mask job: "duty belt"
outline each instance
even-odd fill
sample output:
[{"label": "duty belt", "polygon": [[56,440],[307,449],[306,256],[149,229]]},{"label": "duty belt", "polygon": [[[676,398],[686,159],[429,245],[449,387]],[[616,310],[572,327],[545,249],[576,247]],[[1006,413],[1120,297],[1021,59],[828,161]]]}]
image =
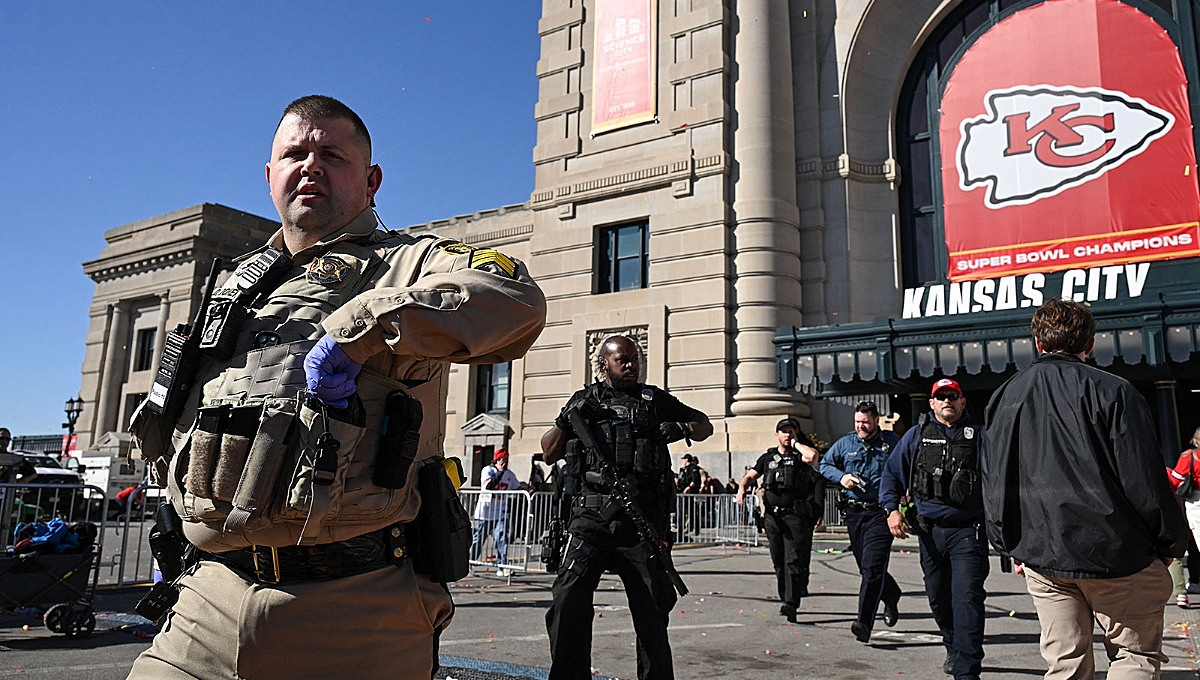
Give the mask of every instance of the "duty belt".
[{"label": "duty belt", "polygon": [[397,524],[386,528],[339,542],[309,546],[295,546],[275,547],[254,545],[237,550],[217,554],[200,551],[201,559],[224,564],[250,580],[267,585],[273,585],[342,578],[369,572],[395,564],[407,555],[404,525]]},{"label": "duty belt", "polygon": [[580,507],[590,509],[598,509],[604,506],[611,497],[605,494],[589,493],[575,495],[574,504]]},{"label": "duty belt", "polygon": [[847,511],[864,512],[881,510],[881,505],[877,502],[869,501],[847,500],[846,507]]}]

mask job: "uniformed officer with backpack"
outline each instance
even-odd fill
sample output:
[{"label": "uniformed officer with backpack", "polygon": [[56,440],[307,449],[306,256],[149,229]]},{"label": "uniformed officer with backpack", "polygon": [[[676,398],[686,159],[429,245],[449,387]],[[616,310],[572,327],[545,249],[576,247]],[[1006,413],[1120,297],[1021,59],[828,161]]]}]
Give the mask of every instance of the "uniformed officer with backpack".
[{"label": "uniformed officer with backpack", "polygon": [[966,399],[957,381],[943,378],[934,384],[930,401],[931,413],[924,414],[904,435],[887,462],[881,484],[880,501],[888,515],[889,528],[897,538],[906,538],[910,532],[917,534],[928,599],[947,651],[943,671],[959,680],[979,678],[983,653],[985,582],[989,572],[988,545],[982,526],[984,516],[979,471],[979,451],[983,428],[966,414]]},{"label": "uniformed officer with backpack", "polygon": [[778,445],[767,450],[747,472],[740,482],[736,500],[739,506],[743,505],[747,485],[761,477],[765,503],[764,528],[768,538],[770,554],[777,580],[778,595],[782,603],[780,613],[794,624],[801,598],[808,594],[813,531],[821,517],[823,508],[823,478],[815,468],[819,454],[794,418],[786,418],[778,422],[776,429]]}]

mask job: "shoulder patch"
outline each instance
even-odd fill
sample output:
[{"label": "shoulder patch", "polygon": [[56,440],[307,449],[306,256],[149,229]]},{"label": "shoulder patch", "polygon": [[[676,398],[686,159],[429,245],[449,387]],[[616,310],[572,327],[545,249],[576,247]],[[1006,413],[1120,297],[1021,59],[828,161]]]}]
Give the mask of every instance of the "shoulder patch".
[{"label": "shoulder patch", "polygon": [[439,246],[439,249],[446,253],[453,255],[462,255],[472,253],[473,249],[465,244],[460,242],[447,242]]},{"label": "shoulder patch", "polygon": [[334,285],[344,280],[350,271],[350,265],[344,260],[334,255],[323,255],[312,260],[307,267],[306,278],[309,282],[324,285]]},{"label": "shoulder patch", "polygon": [[472,253],[470,264],[470,268],[475,269],[479,269],[488,264],[494,264],[510,277],[515,276],[516,270],[516,264],[511,258],[496,250],[487,248],[477,250]]}]

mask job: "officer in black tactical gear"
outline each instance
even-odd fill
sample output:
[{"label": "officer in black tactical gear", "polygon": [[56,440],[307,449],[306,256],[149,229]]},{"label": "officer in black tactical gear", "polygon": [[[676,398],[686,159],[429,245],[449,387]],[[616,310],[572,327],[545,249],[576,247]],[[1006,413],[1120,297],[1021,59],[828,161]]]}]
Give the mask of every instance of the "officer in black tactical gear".
[{"label": "officer in black tactical gear", "polygon": [[765,513],[764,523],[777,582],[778,595],[782,603],[780,613],[795,624],[800,601],[808,592],[813,531],[822,516],[823,478],[815,468],[819,454],[794,418],[784,418],[776,426],[777,446],[767,450],[741,480],[736,499],[738,506],[743,505],[747,485],[761,476],[764,490]]},{"label": "officer in black tactical gear", "polygon": [[910,532],[917,533],[927,596],[947,652],[943,670],[957,680],[976,680],[980,675],[984,629],[984,582],[989,574],[988,546],[982,525],[984,515],[979,470],[979,447],[984,429],[966,414],[966,399],[956,381],[945,378],[933,384],[930,413],[925,414],[904,435],[887,462],[881,482],[880,501],[888,515],[888,525],[894,537],[905,538]]},{"label": "officer in black tactical gear", "polygon": [[[674,677],[667,631],[668,618],[676,600],[668,547],[649,545],[627,508],[618,503],[609,482],[618,479],[634,490],[633,503],[659,537],[668,537],[668,517],[674,506],[674,485],[667,443],[681,439],[704,441],[714,430],[707,417],[656,387],[639,383],[640,363],[637,346],[626,336],[612,336],[603,341],[600,352],[604,379],[573,394],[552,427],[542,437],[541,444],[547,464],[565,458],[576,489],[572,504],[565,555],[552,590],[553,604],[546,616],[552,659],[549,680],[584,680],[591,677],[591,642],[594,592],[604,571],[616,573],[624,582],[637,639],[638,675],[639,680],[670,680]],[[585,426],[589,432],[578,433],[575,425]]]}]

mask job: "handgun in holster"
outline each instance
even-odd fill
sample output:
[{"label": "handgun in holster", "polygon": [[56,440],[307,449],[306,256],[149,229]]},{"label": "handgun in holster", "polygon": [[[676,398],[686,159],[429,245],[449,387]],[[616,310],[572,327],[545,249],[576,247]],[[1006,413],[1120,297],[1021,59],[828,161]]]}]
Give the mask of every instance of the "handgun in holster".
[{"label": "handgun in holster", "polygon": [[172,505],[166,502],[157,509],[155,524],[149,535],[150,549],[163,579],[154,584],[148,594],[134,607],[137,613],[158,625],[178,599],[177,582],[185,570],[192,556],[191,545],[183,534],[182,521]]}]

